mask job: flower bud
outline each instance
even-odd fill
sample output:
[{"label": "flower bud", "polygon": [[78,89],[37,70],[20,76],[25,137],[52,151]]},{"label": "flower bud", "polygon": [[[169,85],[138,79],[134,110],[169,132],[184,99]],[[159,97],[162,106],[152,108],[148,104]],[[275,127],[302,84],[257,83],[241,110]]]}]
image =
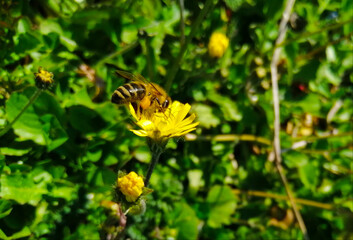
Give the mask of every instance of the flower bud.
[{"label": "flower bud", "polygon": [[49,72],[45,70],[41,67],[39,67],[38,72],[33,74],[35,75],[36,86],[41,89],[46,89],[50,87],[54,82],[53,76],[54,77],[53,73]]},{"label": "flower bud", "polygon": [[216,32],[212,34],[209,42],[208,47],[209,54],[211,57],[220,58],[223,56],[229,44],[229,39],[222,33],[221,33]]},{"label": "flower bud", "polygon": [[138,176],[135,172],[131,172],[123,177],[119,177],[117,181],[117,186],[120,191],[125,197],[128,202],[135,202],[140,195],[142,194],[144,186],[144,182],[142,177]]}]

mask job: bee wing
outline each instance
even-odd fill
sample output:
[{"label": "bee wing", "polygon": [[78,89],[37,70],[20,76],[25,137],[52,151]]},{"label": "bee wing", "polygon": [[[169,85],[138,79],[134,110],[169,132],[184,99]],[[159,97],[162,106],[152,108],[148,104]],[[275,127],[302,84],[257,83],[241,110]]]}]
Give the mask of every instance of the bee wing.
[{"label": "bee wing", "polygon": [[151,85],[155,90],[157,92],[161,95],[163,94],[157,89],[153,83],[145,79],[142,75],[138,74],[135,75],[129,72],[124,71],[120,70],[116,70],[116,73],[124,78],[128,79],[132,81],[141,82]]},{"label": "bee wing", "polygon": [[135,75],[135,76],[139,82],[140,81],[146,83],[152,83],[150,82],[143,77],[142,75],[138,74]]},{"label": "bee wing", "polygon": [[162,94],[153,83],[145,79],[142,75],[138,74],[135,76],[139,79],[137,80],[148,84],[152,86],[154,90],[160,94],[161,96]]},{"label": "bee wing", "polygon": [[[120,70],[116,70],[116,73],[120,76],[131,81],[141,81],[138,77],[131,73],[124,71]],[[141,77],[143,78],[142,75]]]}]

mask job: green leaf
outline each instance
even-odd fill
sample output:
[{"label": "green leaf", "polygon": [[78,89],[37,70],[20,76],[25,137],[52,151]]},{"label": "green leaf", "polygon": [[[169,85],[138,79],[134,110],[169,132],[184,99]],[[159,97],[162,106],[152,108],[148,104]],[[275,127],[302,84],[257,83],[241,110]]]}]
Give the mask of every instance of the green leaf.
[{"label": "green leaf", "polygon": [[4,155],[11,156],[22,156],[28,153],[31,149],[32,148],[23,149],[8,147],[3,147],[1,148],[0,149],[0,153]]},{"label": "green leaf", "polygon": [[177,239],[180,240],[190,240],[197,239],[198,233],[198,218],[197,218],[194,210],[187,204],[183,202],[179,202],[174,205],[174,210],[171,214],[172,223],[171,226],[176,228],[178,230]]},{"label": "green leaf", "polygon": [[229,98],[221,95],[215,92],[211,92],[208,97],[210,100],[214,102],[220,106],[221,110],[224,114],[225,119],[228,120],[239,121],[242,119],[242,115],[237,106],[236,103]]},{"label": "green leaf", "polygon": [[96,186],[101,186],[106,185],[110,186],[114,184],[116,180],[116,173],[109,169],[104,167],[100,167],[98,168],[92,165],[90,169],[89,168],[89,173],[86,177],[88,182],[89,181],[92,184]]},{"label": "green leaf", "polygon": [[145,145],[146,146],[141,146],[136,149],[134,153],[135,158],[141,162],[148,163],[151,161],[151,153],[148,147]]},{"label": "green leaf", "polygon": [[303,100],[297,103],[294,103],[295,106],[300,106],[303,110],[304,112],[308,112],[319,116],[322,102],[319,96],[315,94],[312,93],[312,94],[307,95]]},{"label": "green leaf", "polygon": [[[56,148],[62,144],[68,139],[65,131],[61,126],[58,120],[63,121],[63,115],[64,113],[60,106],[54,97],[48,93],[42,92],[32,105],[30,105],[22,115],[15,123],[13,126],[15,133],[19,136],[21,140],[31,140],[41,145],[48,145],[48,150],[50,151]],[[10,98],[6,103],[6,108],[8,121],[11,122],[20,112],[29,100],[36,90],[35,88],[28,88],[21,93],[13,93]],[[9,149],[3,149],[5,151],[9,152]]]},{"label": "green leaf", "polygon": [[299,168],[304,166],[308,163],[309,159],[307,155],[299,152],[294,151],[290,151],[284,155],[284,161],[286,165],[290,168]]},{"label": "green leaf", "polygon": [[[65,112],[60,105],[58,101],[57,97],[46,91],[45,91],[40,94],[38,98],[34,103],[35,112],[39,115],[42,116],[48,114],[50,114],[56,117],[57,119],[61,124],[65,122]],[[27,90],[23,93],[30,97],[30,89]]]},{"label": "green leaf", "polygon": [[207,223],[210,227],[216,228],[220,228],[224,224],[229,224],[230,222],[231,216],[234,212],[237,204],[235,196],[230,187],[217,185],[210,189],[206,202],[210,205],[210,210],[208,218]]},{"label": "green leaf", "polygon": [[199,189],[199,188],[203,186],[204,185],[204,181],[202,179],[203,172],[202,171],[198,169],[193,169],[195,170],[189,170],[187,173],[187,174],[189,181],[189,187],[190,191],[194,192],[195,194]]},{"label": "green leaf", "polygon": [[31,233],[30,229],[26,226],[27,227],[24,227],[21,231],[17,232],[12,235],[8,237],[6,236],[4,232],[0,229],[0,238],[6,240],[18,239],[30,236],[31,234]]},{"label": "green leaf", "polygon": [[315,166],[313,163],[309,162],[308,163],[298,169],[299,171],[299,175],[300,179],[305,186],[313,191],[315,191],[316,187],[318,183],[319,174],[320,174],[318,166]]},{"label": "green leaf", "polygon": [[17,28],[17,32],[20,33],[26,33],[26,32],[31,30],[30,21],[26,18],[21,18],[18,22]]},{"label": "green leaf", "polygon": [[8,201],[4,199],[0,199],[0,218],[3,218],[10,214],[12,210],[12,206],[11,202]]},{"label": "green leaf", "polygon": [[15,36],[15,40],[17,43],[15,49],[14,49],[16,53],[23,55],[26,53],[30,52],[30,51],[35,49],[38,48],[41,43],[40,42],[36,37],[29,33],[25,33],[17,36]]},{"label": "green leaf", "polygon": [[[27,109],[22,115],[16,122],[13,126],[15,133],[20,136],[22,140],[32,140],[38,144],[45,145],[45,134],[42,128],[42,124],[39,118],[35,112],[33,105],[30,105]],[[29,97],[22,93],[13,93],[6,103],[7,120],[11,123],[20,112],[29,100]]]},{"label": "green leaf", "polygon": [[44,124],[42,128],[46,134],[45,135],[48,151],[51,151],[56,148],[60,146],[68,140],[68,136],[65,131],[61,126],[58,120],[52,115],[47,114],[47,115],[42,116],[40,119]]},{"label": "green leaf", "polygon": [[97,132],[105,126],[105,123],[99,114],[93,110],[90,109],[80,105],[76,106],[74,106],[70,107],[69,112],[69,120],[74,129],[86,134],[90,133]]},{"label": "green leaf", "polygon": [[100,239],[100,238],[97,226],[96,226],[92,224],[80,224],[76,231],[76,232],[65,238],[65,240],[77,240],[75,239],[87,240]]},{"label": "green leaf", "polygon": [[208,128],[215,127],[220,124],[220,120],[216,114],[214,113],[212,108],[204,104],[193,104],[192,108],[195,113],[196,113],[197,117],[197,121],[199,121],[201,126]]},{"label": "green leaf", "polygon": [[245,0],[224,0],[224,1],[229,8],[233,11],[236,11],[241,5],[244,1]]},{"label": "green leaf", "polygon": [[[327,83],[327,82],[337,86],[340,84],[341,80],[341,78],[336,71],[334,71],[331,69],[329,64],[322,64],[319,68],[317,74],[317,84]],[[335,58],[334,56],[330,56],[331,58]],[[327,49],[331,49],[333,48],[329,48]]]},{"label": "green leaf", "polygon": [[59,23],[52,19],[48,19],[46,20],[41,22],[40,27],[40,32],[44,35],[46,35],[50,33],[57,33],[60,37],[60,41],[63,46],[67,47],[68,50],[71,51],[71,52],[77,48],[77,43],[73,40],[72,40],[67,32],[63,30]]},{"label": "green leaf", "polygon": [[[1,175],[1,187],[0,196],[4,199],[9,199],[14,200],[21,204],[27,203],[32,205],[36,205],[42,198],[42,195],[48,193],[48,190],[46,186],[49,179],[43,181],[35,182],[36,178],[40,177],[40,175],[34,177],[32,174],[23,174],[15,173],[10,175],[4,174]],[[42,179],[37,179],[40,180]]]},{"label": "green leaf", "polygon": [[55,198],[62,198],[68,201],[69,201],[76,198],[76,194],[75,194],[77,190],[75,186],[70,182],[63,181],[59,183],[55,183],[52,187],[51,185],[51,191],[47,194]]}]

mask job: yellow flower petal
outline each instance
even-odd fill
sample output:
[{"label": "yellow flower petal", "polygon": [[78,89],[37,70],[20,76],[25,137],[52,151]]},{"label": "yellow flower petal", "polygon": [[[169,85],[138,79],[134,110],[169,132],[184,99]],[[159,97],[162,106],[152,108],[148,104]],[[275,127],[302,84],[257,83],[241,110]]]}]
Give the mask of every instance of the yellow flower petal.
[{"label": "yellow flower petal", "polygon": [[151,131],[151,130],[155,129],[155,124],[151,121],[147,120],[143,120],[141,121],[140,121],[137,123],[139,126],[147,131]]},{"label": "yellow flower petal", "polygon": [[[144,115],[143,111],[140,117],[141,119],[136,123],[143,129],[139,130],[130,130],[139,136],[146,137],[146,136],[157,141],[163,141],[166,139],[176,136],[180,136],[184,135],[189,132],[195,130],[195,127],[200,123],[196,122],[192,122],[195,120],[196,116],[195,114],[191,114],[187,119],[186,117],[192,107],[188,104],[183,104],[175,100],[164,113],[156,113],[152,115]],[[131,106],[129,109],[134,118],[137,120],[136,114],[134,108]]]},{"label": "yellow flower petal", "polygon": [[139,136],[143,137],[147,137],[148,135],[146,131],[144,130],[131,130],[133,133]]},{"label": "yellow flower petal", "polygon": [[196,117],[196,116],[197,115],[193,114],[191,115],[187,118],[178,124],[178,128],[181,128],[188,125],[192,123]]}]

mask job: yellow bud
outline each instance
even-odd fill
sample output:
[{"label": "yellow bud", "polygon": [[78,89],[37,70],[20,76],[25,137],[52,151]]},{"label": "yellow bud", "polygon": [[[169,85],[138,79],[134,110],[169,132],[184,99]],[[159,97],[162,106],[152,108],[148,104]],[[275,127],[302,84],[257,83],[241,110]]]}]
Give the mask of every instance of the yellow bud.
[{"label": "yellow bud", "polygon": [[208,47],[209,54],[211,57],[220,58],[223,56],[229,44],[229,39],[222,33],[218,33],[216,32],[212,34],[209,42]]},{"label": "yellow bud", "polygon": [[144,185],[143,179],[134,172],[130,172],[130,173],[122,177],[117,179],[117,185],[120,191],[124,194],[127,201],[130,202],[135,202],[138,197],[142,194],[142,192]]},{"label": "yellow bud", "polygon": [[257,67],[255,70],[258,77],[260,78],[264,78],[266,76],[266,72],[267,73],[265,68],[263,67]]},{"label": "yellow bud", "polygon": [[41,67],[39,67],[38,72],[33,74],[35,75],[36,86],[41,89],[46,89],[51,86],[54,82],[53,76],[54,77],[53,73],[49,72],[45,70]]}]

